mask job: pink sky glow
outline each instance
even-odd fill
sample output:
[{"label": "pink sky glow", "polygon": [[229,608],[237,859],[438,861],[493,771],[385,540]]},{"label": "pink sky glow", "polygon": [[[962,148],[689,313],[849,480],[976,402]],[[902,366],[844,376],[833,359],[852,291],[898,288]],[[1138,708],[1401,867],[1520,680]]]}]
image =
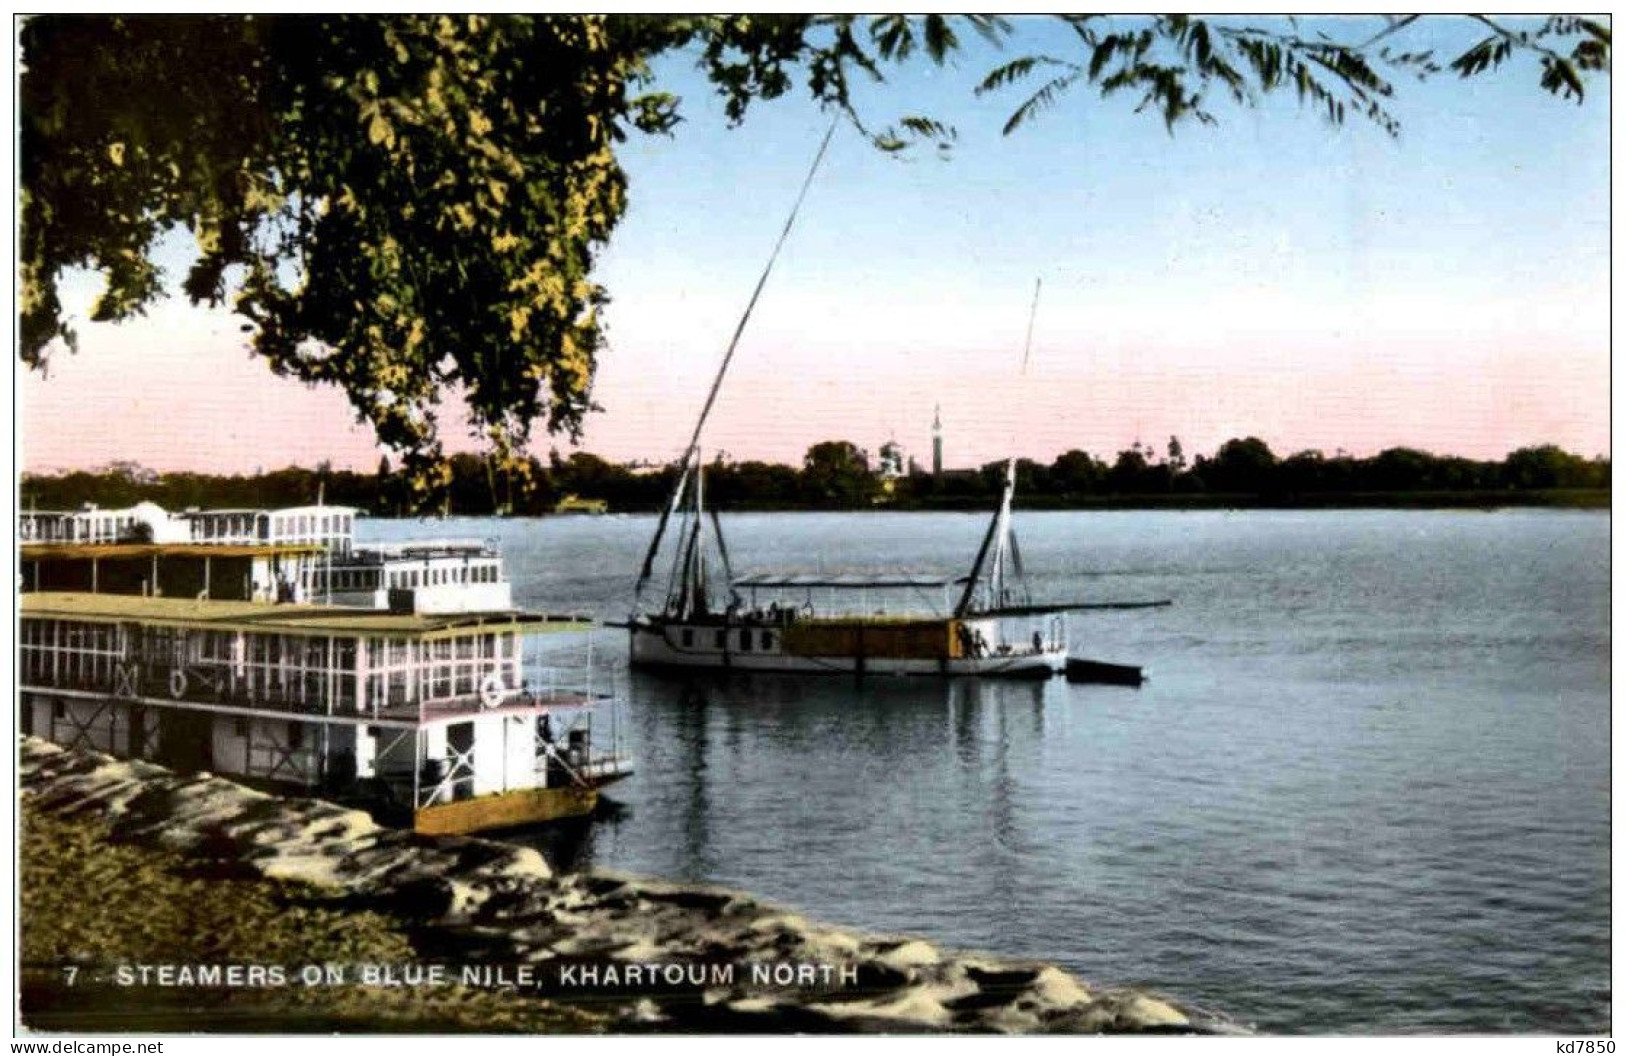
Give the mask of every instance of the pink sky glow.
[{"label": "pink sky glow", "polygon": [[[1163,449],[1170,435],[1179,435],[1188,454],[1209,453],[1230,437],[1257,435],[1282,455],[1306,448],[1366,455],[1398,445],[1477,458],[1498,458],[1521,445],[1550,442],[1587,456],[1609,453],[1608,354],[1600,334],[1578,349],[1558,335],[1530,332],[1486,340],[1431,334],[1378,337],[1379,348],[1349,337],[1284,335],[1274,346],[1247,334],[1210,339],[1207,349],[1150,346],[1141,335],[1119,332],[1080,352],[1081,338],[1063,333],[1037,342],[1030,374],[1018,377],[1007,339],[996,355],[922,347],[877,349],[897,336],[880,333],[842,345],[770,330],[741,354],[707,434],[707,446],[739,458],[797,463],[808,445],[827,438],[851,439],[872,451],[892,437],[923,463],[929,458],[929,425],[935,404],[943,406],[948,464],[969,467],[1015,452],[1045,461],[1074,446],[1108,458],[1137,438]],[[56,355],[48,378],[26,372],[19,381],[24,468],[34,471],[86,468],[125,458],[159,470],[236,472],[329,460],[338,467],[372,470],[381,453],[337,391],[277,378],[247,353],[235,318],[170,300],[143,319],[117,327],[83,324],[81,353]],[[718,353],[704,351],[702,334],[691,347],[661,355],[635,354],[620,340],[603,357],[596,397],[607,410],[590,418],[582,448],[618,461],[674,458],[690,427]],[[450,447],[467,449],[460,417],[452,409],[443,424]],[[539,454],[568,444],[548,437],[533,445]]]}]

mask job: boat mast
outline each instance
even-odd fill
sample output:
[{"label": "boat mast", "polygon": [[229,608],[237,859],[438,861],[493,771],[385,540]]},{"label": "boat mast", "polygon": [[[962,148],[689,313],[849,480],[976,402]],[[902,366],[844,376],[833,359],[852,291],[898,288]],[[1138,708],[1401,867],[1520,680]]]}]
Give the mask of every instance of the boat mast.
[{"label": "boat mast", "polygon": [[[998,609],[1009,601],[1006,574],[1007,563],[1013,567],[1025,600],[1026,586],[1019,551],[1011,522],[1011,511],[1016,478],[1016,458],[1013,454],[1006,460],[1004,484],[999,505],[981,545],[959,602],[954,611],[955,618],[962,618],[972,610],[985,565],[987,569],[988,596],[985,604],[988,609]],[[1032,337],[1041,288],[1041,277],[1035,281],[1035,291],[1030,309],[1020,373],[1024,378],[1030,359]],[[1012,435],[1011,447],[1016,443]]]},{"label": "boat mast", "polygon": [[704,470],[701,452],[696,448],[695,484],[694,488],[693,523],[687,555],[691,570],[689,579],[690,593],[685,600],[686,615],[702,614],[709,609],[705,567],[705,556],[703,543],[704,527]]},{"label": "boat mast", "polygon": [[689,614],[694,593],[694,583],[696,576],[696,554],[699,547],[698,532],[698,510],[702,501],[703,473],[697,473],[689,505],[684,508],[678,554],[673,563],[667,591],[665,613],[670,616],[681,618]]},{"label": "boat mast", "polygon": [[[648,579],[671,513],[678,508],[690,472],[698,470],[699,446],[704,427],[717,398],[724,377],[731,363],[744,330],[779,255],[791,231],[813,179],[820,166],[839,121],[838,117],[830,123],[773,249],[736,327],[711,386],[682,459],[680,472],[671,502],[658,523],[635,587],[634,604],[636,609]],[[702,506],[696,503],[696,519],[702,512]]]}]

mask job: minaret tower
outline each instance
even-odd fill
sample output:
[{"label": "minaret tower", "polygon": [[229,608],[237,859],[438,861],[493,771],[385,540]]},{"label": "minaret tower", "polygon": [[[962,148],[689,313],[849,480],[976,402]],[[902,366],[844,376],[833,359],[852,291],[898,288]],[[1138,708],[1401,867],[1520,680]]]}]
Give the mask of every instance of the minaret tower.
[{"label": "minaret tower", "polygon": [[940,404],[936,405],[932,427],[932,449],[933,455],[932,464],[934,477],[940,479],[943,471],[943,448],[942,425],[940,415]]}]

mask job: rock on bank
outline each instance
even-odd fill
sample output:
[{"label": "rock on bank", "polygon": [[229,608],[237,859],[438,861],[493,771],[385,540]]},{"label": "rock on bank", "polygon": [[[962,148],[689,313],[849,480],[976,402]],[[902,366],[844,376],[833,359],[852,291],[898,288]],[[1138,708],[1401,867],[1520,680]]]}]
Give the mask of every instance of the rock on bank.
[{"label": "rock on bank", "polygon": [[486,967],[552,1001],[586,1003],[621,1029],[736,1031],[1236,1032],[1230,1023],[1138,990],[1094,990],[1052,965],[945,952],[924,940],[867,935],[822,925],[738,892],[706,886],[670,884],[606,873],[554,875],[538,852],[485,839],[422,836],[377,825],[367,814],[320,801],[269,796],[211,775],[180,775],[160,767],[23,737],[19,749],[20,792],[33,810],[104,820],[115,839],[177,851],[204,866],[311,884],[348,905],[388,913],[403,923],[422,962]]}]

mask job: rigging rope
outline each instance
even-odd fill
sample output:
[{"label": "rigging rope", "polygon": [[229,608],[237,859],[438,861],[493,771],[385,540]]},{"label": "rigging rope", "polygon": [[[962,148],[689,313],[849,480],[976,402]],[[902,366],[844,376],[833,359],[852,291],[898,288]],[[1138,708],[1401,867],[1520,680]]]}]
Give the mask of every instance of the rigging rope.
[{"label": "rigging rope", "polygon": [[839,121],[838,115],[831,123],[825,134],[773,249],[742,314],[709,390],[689,443],[682,457],[682,465],[672,502],[659,521],[635,588],[635,596],[639,598],[651,573],[652,565],[671,513],[676,507],[693,465],[703,429],[716,401],[724,377],[729,367],[745,328],[776,261],[793,227],[808,191],[826,153]]},{"label": "rigging rope", "polygon": [[1021,375],[1025,377],[1030,359],[1033,331],[1041,288],[1041,276],[1035,282],[1035,290],[1030,312],[1021,368]]},{"label": "rigging rope", "polygon": [[717,398],[722,381],[734,355],[745,328],[776,261],[792,229],[802,204],[826,152],[838,123],[836,117],[825,134],[770,256],[761,274],[734,332],[703,406],[685,455],[685,460],[691,457],[699,442],[703,428]]}]

